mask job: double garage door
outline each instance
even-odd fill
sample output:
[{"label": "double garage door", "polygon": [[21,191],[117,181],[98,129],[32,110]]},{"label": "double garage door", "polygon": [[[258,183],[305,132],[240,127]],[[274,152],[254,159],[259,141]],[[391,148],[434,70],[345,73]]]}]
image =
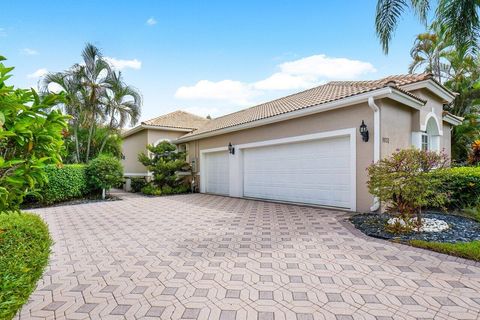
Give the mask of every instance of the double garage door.
[{"label": "double garage door", "polygon": [[[242,184],[243,197],[275,200],[347,208],[351,208],[352,178],[352,155],[349,136],[301,142],[280,144],[242,149],[239,155],[243,159],[240,174],[230,174],[230,156],[227,151],[209,153],[205,153],[205,192],[224,195],[230,195],[230,184],[235,183]],[[230,181],[230,177],[238,177],[239,181]]]}]

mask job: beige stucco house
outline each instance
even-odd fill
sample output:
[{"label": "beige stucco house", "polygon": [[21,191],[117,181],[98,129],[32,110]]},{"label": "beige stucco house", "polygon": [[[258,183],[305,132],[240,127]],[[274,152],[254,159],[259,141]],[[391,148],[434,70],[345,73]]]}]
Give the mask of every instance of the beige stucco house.
[{"label": "beige stucco house", "polygon": [[177,137],[173,142],[187,150],[189,160],[193,165],[194,181],[200,192],[237,197],[243,197],[319,205],[354,211],[376,211],[379,206],[367,190],[367,166],[401,148],[416,147],[450,154],[452,126],[459,124],[462,120],[443,111],[443,106],[453,101],[455,95],[437,82],[428,74],[389,76],[375,81],[335,81],[298,93],[204,122],[196,129]]},{"label": "beige stucco house", "polygon": [[147,152],[146,146],[150,144],[155,145],[164,140],[173,141],[184,135],[197,129],[210,120],[184,111],[176,111],[171,113],[154,118],[143,122],[139,125],[127,131],[122,134],[123,141],[122,148],[124,172],[126,177],[144,177],[149,175],[148,171],[138,160],[138,154],[142,152]]}]

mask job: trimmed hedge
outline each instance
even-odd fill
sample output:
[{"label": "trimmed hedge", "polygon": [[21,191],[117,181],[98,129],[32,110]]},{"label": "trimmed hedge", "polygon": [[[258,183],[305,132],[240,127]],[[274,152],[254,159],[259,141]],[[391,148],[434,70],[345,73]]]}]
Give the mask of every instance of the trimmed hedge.
[{"label": "trimmed hedge", "polygon": [[89,189],[86,174],[85,165],[79,164],[69,164],[62,167],[53,166],[49,166],[45,169],[48,177],[48,181],[43,188],[41,192],[42,198],[38,200],[46,205],[82,197],[89,193]]},{"label": "trimmed hedge", "polygon": [[42,275],[48,260],[52,243],[46,224],[36,215],[28,213],[5,213],[0,213],[0,319],[9,319],[13,318],[20,307],[27,302],[29,296],[35,288],[37,282]]},{"label": "trimmed hedge", "polygon": [[434,179],[439,179],[441,183],[439,192],[445,192],[447,196],[446,207],[450,209],[460,209],[474,207],[480,204],[480,167],[456,167],[452,168],[448,168],[435,170],[430,173]]}]

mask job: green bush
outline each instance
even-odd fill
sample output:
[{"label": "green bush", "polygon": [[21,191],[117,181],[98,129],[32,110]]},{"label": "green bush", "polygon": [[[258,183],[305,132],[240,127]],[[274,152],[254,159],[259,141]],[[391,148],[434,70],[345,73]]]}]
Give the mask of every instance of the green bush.
[{"label": "green bush", "polygon": [[138,159],[153,175],[151,183],[162,190],[162,194],[174,194],[185,189],[181,186],[187,185],[188,175],[179,175],[178,172],[187,172],[190,170],[190,166],[188,162],[186,162],[186,153],[178,151],[175,145],[167,141],[163,141],[156,145],[147,145],[147,149],[150,153],[143,153],[139,154]]},{"label": "green bush", "polygon": [[111,156],[105,155],[100,155],[100,156],[92,160],[87,164],[86,169],[86,175],[89,187],[92,192],[97,192],[101,190],[108,190],[113,187],[119,185],[123,180],[123,168],[120,162],[117,158]]},{"label": "green bush", "polygon": [[144,186],[145,187],[147,184],[147,182],[145,178],[131,178],[131,188],[132,192],[140,192]]},{"label": "green bush", "polygon": [[375,196],[386,205],[387,211],[394,214],[399,214],[401,218],[405,221],[409,220],[413,215],[419,215],[423,207],[434,205],[435,206],[442,206],[445,201],[445,194],[438,190],[441,182],[428,174],[435,168],[444,166],[446,160],[444,156],[433,152],[424,151],[412,148],[398,151],[368,167],[369,180],[367,184],[370,193]]},{"label": "green bush", "polygon": [[430,174],[432,178],[437,179],[441,182],[438,186],[438,191],[447,194],[445,206],[450,209],[460,209],[479,206],[480,202],[480,167],[455,167],[453,168],[446,168],[432,171]]},{"label": "green bush", "polygon": [[47,172],[48,181],[42,189],[39,201],[45,204],[50,204],[69,200],[82,197],[88,194],[88,187],[85,169],[85,165],[79,164],[70,164],[72,165],[56,166],[48,166],[45,171]]},{"label": "green bush", "polygon": [[1,62],[5,59],[0,55],[0,211],[17,210],[19,206],[27,195],[31,194],[46,182],[47,176],[44,170],[46,165],[60,163],[61,159],[60,154],[64,149],[63,138],[67,124],[68,117],[63,115],[59,111],[51,108],[65,100],[62,95],[48,94],[40,96],[32,89],[28,90],[16,89],[12,86],[8,86],[5,81],[11,77],[10,73],[13,68],[8,68]]},{"label": "green bush", "polygon": [[154,185],[150,183],[151,184],[148,184],[141,189],[141,192],[146,195],[152,195],[159,196],[162,194],[162,190]]},{"label": "green bush", "polygon": [[27,301],[29,296],[35,288],[37,282],[41,276],[47,263],[52,243],[46,224],[36,215],[27,213],[9,213],[5,212],[0,214],[0,319],[10,319],[14,317],[18,309]]}]

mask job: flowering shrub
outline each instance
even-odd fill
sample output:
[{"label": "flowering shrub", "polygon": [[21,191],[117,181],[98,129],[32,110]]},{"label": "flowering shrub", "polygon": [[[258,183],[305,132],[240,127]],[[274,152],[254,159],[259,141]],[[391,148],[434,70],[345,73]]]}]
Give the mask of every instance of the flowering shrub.
[{"label": "flowering shrub", "polygon": [[480,165],[480,140],[477,140],[472,143],[472,147],[471,152],[468,159],[469,163],[473,165]]},{"label": "flowering shrub", "polygon": [[405,221],[409,221],[413,215],[417,215],[418,224],[421,224],[420,215],[422,207],[428,206],[441,207],[444,203],[446,198],[444,193],[439,192],[441,181],[427,174],[434,169],[444,167],[447,162],[445,155],[416,149],[408,149],[395,152],[388,158],[383,159],[368,167],[369,180],[367,183],[369,192],[378,198],[385,205],[388,212],[399,215]]}]

